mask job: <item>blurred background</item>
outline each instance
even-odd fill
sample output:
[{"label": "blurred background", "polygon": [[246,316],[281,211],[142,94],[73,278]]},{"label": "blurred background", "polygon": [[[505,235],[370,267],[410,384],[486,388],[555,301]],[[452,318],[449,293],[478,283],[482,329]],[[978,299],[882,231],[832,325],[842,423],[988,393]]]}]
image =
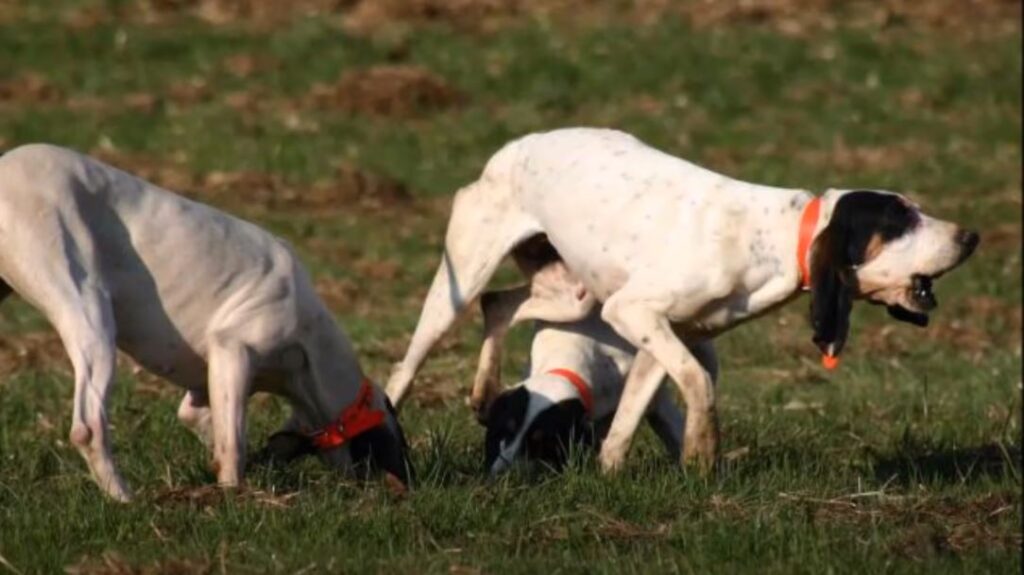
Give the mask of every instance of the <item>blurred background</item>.
[{"label": "blurred background", "polygon": [[[671,466],[640,469],[611,489],[591,470],[525,502],[515,492],[531,482],[506,484],[485,506],[477,501],[481,434],[464,405],[480,339],[479,318],[469,319],[432,357],[404,415],[427,486],[405,504],[388,507],[378,491],[334,493],[330,477],[317,466],[253,480],[260,492],[291,494],[272,504],[300,511],[270,513],[259,498],[229,504],[198,488],[210,482],[203,451],[172,419],[179,392],[124,363],[112,417],[121,465],[149,500],[134,511],[105,507],[64,442],[71,388],[64,351],[44,320],[18,300],[0,307],[0,495],[0,558],[27,572],[103,566],[158,572],[167,553],[186,558],[185,566],[231,565],[292,571],[314,564],[399,570],[492,569],[513,556],[523,568],[556,568],[578,553],[604,558],[604,569],[768,567],[784,572],[887,564],[891,556],[951,569],[1019,568],[1021,301],[1021,2],[1017,0],[0,0],[0,150],[39,140],[76,148],[181,193],[255,221],[291,242],[311,269],[321,294],[351,335],[370,373],[381,382],[404,351],[437,260],[452,192],[475,178],[500,145],[527,132],[579,125],[618,127],[668,152],[741,179],[820,192],[829,187],[888,188],[906,193],[932,213],[981,230],[982,246],[969,264],[936,284],[941,307],[927,331],[891,323],[878,308],[858,309],[843,369],[827,376],[819,369],[806,318],[806,299],[721,338],[723,427],[731,471],[717,484],[682,481]],[[857,490],[898,490],[908,507],[886,501],[866,510],[776,497],[780,490],[822,500]],[[252,444],[258,444],[285,414],[278,401],[254,401]],[[525,363],[529,329],[521,329],[506,360],[506,382],[515,382]],[[361,527],[345,544],[299,521],[335,523],[343,515]],[[518,538],[542,516],[553,529],[532,545]],[[639,463],[658,459],[645,434],[633,456]],[[738,539],[765,543],[736,552],[729,563],[719,561]],[[571,525],[579,506],[593,505],[580,533]],[[446,554],[442,549],[482,547],[483,555]],[[44,518],[65,515],[67,525],[58,534]],[[266,521],[266,531],[231,535]],[[299,533],[304,543],[278,544]],[[686,549],[687,564],[670,550]]]}]

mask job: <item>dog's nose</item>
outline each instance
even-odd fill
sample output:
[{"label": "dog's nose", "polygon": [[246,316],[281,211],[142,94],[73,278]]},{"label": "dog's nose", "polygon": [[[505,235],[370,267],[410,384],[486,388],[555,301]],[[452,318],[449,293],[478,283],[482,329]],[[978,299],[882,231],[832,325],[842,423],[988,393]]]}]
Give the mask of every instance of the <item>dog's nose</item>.
[{"label": "dog's nose", "polygon": [[980,240],[979,234],[973,231],[963,229],[959,229],[956,233],[955,240],[961,247],[961,260],[970,256],[976,248]]}]

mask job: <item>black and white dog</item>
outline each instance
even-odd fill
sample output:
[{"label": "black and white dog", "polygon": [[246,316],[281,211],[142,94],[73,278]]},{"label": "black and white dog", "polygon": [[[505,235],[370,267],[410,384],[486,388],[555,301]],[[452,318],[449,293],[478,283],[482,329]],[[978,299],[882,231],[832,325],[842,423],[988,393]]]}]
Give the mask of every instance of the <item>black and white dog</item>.
[{"label": "black and white dog", "polygon": [[[575,446],[590,447],[602,441],[619,402],[636,350],[601,319],[597,306],[581,320],[568,323],[536,322],[527,378],[502,391],[499,376],[501,319],[515,315],[514,307],[523,301],[514,290],[486,293],[481,297],[487,338],[497,352],[482,353],[476,382],[484,382],[492,398],[478,410],[486,427],[485,448],[485,466],[492,475],[502,472],[519,459],[540,461],[556,469],[560,469]],[[661,386],[648,409],[647,420],[671,457],[676,458],[680,452],[685,419],[667,387]],[[711,341],[694,346],[695,355],[707,371],[717,378],[717,363]]]}]

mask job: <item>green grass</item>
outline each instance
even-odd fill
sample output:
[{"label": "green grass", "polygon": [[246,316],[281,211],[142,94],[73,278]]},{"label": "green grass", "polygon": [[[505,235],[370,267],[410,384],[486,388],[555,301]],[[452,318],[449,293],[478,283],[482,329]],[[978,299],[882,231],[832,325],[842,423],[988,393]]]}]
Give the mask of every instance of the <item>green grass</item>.
[{"label": "green grass", "polygon": [[[644,429],[621,475],[605,478],[585,456],[562,475],[522,471],[492,483],[482,475],[482,434],[464,405],[479,340],[478,317],[466,322],[432,358],[403,416],[421,481],[415,491],[397,499],[380,483],[353,484],[310,460],[286,469],[249,469],[250,491],[231,496],[206,488],[214,481],[203,448],[173,418],[179,391],[124,369],[110,407],[116,456],[140,499],[129,506],[105,502],[66,440],[72,388],[67,366],[38,314],[14,299],[0,309],[0,500],[0,572],[57,572],[74,565],[99,572],[162,571],[461,572],[1019,572],[1021,565],[1021,154],[1021,36],[911,25],[880,29],[850,25],[790,38],[756,22],[696,28],[667,17],[643,26],[618,21],[572,26],[526,18],[486,33],[434,23],[363,38],[343,33],[336,18],[301,18],[267,27],[175,17],[149,25],[126,17],[71,30],[66,14],[75,6],[128,6],[125,2],[53,2],[0,22],[0,145],[48,141],[108,154],[128,169],[166,168],[152,177],[185,176],[188,191],[256,221],[293,242],[323,286],[343,286],[344,297],[330,302],[378,380],[403,351],[436,262],[451,192],[475,176],[502,142],[529,131],[579,124],[619,127],[677,155],[744,179],[814,189],[865,186],[905,190],[932,212],[982,230],[980,253],[936,286],[943,305],[926,331],[891,323],[880,309],[858,309],[844,366],[832,375],[818,369],[802,302],[720,338],[723,453],[731,454],[713,480],[687,476],[663,456]],[[312,107],[305,96],[313,84],[334,82],[345,71],[388,62],[429,68],[463,95],[460,105],[393,118]],[[414,200],[375,206],[344,203],[325,209],[273,209],[244,195],[209,195],[202,178],[215,171],[268,173],[301,194],[333,179],[340,161],[400,181]],[[264,397],[250,404],[250,444],[256,448],[285,416],[281,402]],[[505,362],[510,382],[523,366],[528,335],[517,332]],[[259,63],[250,75],[232,75],[224,61],[242,53]],[[40,75],[54,96],[23,95],[24,74]],[[198,98],[175,96],[176,87],[196,79],[204,85]],[[229,93],[252,93],[252,109],[229,106]],[[152,106],[128,107],[124,94],[155,95]]]}]

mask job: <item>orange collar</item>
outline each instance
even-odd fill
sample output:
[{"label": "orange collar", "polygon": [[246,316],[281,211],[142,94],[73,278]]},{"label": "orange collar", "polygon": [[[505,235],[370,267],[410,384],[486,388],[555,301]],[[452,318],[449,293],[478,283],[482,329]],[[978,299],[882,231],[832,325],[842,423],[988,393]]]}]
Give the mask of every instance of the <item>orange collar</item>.
[{"label": "orange collar", "polygon": [[[800,272],[800,285],[802,290],[807,291],[811,289],[811,279],[808,261],[809,251],[818,222],[820,214],[821,200],[817,196],[807,203],[801,217],[796,255]],[[829,370],[834,370],[839,365],[839,357],[823,353],[822,358],[822,366]]]},{"label": "orange collar", "polygon": [[800,272],[801,288],[806,291],[810,289],[811,280],[808,261],[810,247],[819,218],[821,203],[820,198],[815,197],[806,204],[801,217],[796,255]]},{"label": "orange collar", "polygon": [[368,379],[364,379],[354,402],[341,411],[338,417],[323,428],[312,433],[310,437],[313,443],[318,449],[325,450],[339,447],[359,435],[381,424],[384,420],[385,415],[383,411],[372,408],[373,388]]},{"label": "orange collar", "polygon": [[589,418],[593,410],[593,399],[591,390],[584,379],[577,372],[567,369],[557,368],[547,371],[548,374],[562,377],[576,388],[584,405],[585,413]]}]

